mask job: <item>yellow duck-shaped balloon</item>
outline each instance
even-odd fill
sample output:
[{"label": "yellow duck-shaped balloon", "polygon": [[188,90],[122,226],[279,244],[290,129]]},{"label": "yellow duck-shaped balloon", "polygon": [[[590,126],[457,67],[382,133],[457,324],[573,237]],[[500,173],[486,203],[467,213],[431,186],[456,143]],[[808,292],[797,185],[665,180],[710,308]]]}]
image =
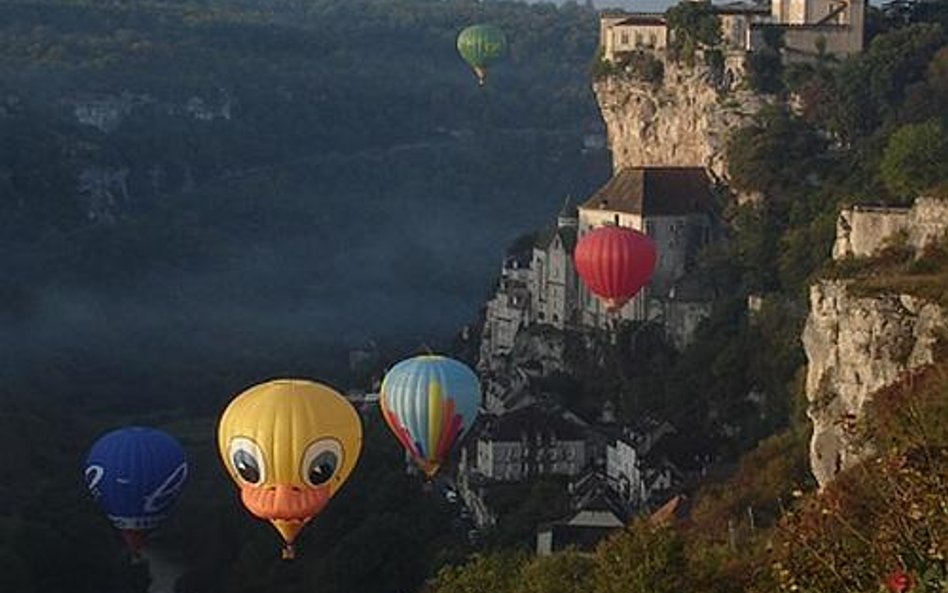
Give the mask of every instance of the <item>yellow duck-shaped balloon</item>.
[{"label": "yellow duck-shaped balloon", "polygon": [[295,555],[293,542],[306,523],[321,511],[346,480],[356,465],[362,446],[362,426],[357,412],[343,396],[325,385],[305,380],[277,379],[254,386],[235,397],[222,414],[218,429],[218,445],[225,467],[239,487],[243,504],[254,516],[271,522],[284,540],[283,559],[292,559]]}]

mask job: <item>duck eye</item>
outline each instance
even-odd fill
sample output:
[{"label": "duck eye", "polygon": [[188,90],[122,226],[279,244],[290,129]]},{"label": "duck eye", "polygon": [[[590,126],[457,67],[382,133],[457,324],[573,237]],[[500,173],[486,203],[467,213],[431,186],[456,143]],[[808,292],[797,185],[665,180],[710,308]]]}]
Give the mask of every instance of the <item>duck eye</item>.
[{"label": "duck eye", "polygon": [[230,460],[234,470],[244,482],[253,485],[261,483],[265,477],[265,469],[262,452],[254,442],[244,437],[237,437],[232,440],[230,447]]},{"label": "duck eye", "polygon": [[318,486],[327,482],[334,474],[337,468],[341,465],[342,455],[342,449],[340,443],[334,439],[324,439],[310,444],[303,457],[302,472],[304,481],[311,486]]}]

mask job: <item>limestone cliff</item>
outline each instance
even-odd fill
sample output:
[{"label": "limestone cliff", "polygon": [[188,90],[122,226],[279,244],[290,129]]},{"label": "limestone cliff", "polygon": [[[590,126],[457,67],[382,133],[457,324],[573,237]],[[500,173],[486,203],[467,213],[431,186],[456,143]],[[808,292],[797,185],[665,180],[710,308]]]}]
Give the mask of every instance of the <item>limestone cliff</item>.
[{"label": "limestone cliff", "polygon": [[851,466],[867,453],[855,444],[852,429],[875,391],[896,381],[908,371],[933,362],[935,347],[948,328],[948,312],[936,304],[906,294],[884,294],[869,296],[855,295],[850,281],[828,280],[812,285],[810,292],[810,312],[803,334],[803,343],[808,361],[806,391],[809,404],[808,414],[813,423],[811,446],[811,470],[822,488],[839,471]]},{"label": "limestone cliff", "polygon": [[664,66],[664,76],[660,83],[654,84],[622,75],[607,77],[594,83],[594,90],[608,133],[614,172],[632,166],[706,166],[717,178],[726,178],[725,150],[728,132],[743,126],[767,102],[766,98],[749,91],[727,89],[709,68],[701,65],[690,67],[667,61]]}]

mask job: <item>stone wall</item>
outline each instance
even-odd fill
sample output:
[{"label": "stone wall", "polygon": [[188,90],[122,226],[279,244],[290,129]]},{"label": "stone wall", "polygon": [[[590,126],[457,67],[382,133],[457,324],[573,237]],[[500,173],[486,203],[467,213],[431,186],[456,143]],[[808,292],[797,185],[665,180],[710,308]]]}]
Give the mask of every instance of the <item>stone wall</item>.
[{"label": "stone wall", "polygon": [[922,197],[917,199],[911,208],[876,207],[856,205],[841,212],[837,221],[836,241],[833,248],[833,260],[839,260],[848,257],[870,257],[877,254],[897,237],[898,233],[905,233],[909,246],[919,251],[938,240],[948,232],[948,200],[930,197]]}]

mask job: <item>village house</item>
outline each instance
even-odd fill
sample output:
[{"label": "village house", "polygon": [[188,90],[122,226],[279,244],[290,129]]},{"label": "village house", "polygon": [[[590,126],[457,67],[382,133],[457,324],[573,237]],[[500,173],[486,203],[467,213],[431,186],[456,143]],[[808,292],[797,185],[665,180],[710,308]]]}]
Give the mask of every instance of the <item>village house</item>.
[{"label": "village house", "polygon": [[540,323],[545,323],[561,329],[570,321],[574,315],[577,298],[578,280],[575,270],[572,257],[576,242],[578,222],[575,207],[567,200],[558,216],[556,226],[542,231],[538,236],[534,246],[528,285],[531,296],[531,320]]},{"label": "village house", "polygon": [[494,297],[486,303],[485,322],[481,344],[481,359],[508,355],[512,349],[517,332],[531,322],[530,311],[531,302],[530,285],[536,283],[531,281],[532,271],[530,267],[532,251],[528,254],[513,254],[506,257],[502,266],[500,278]]},{"label": "village house", "polygon": [[600,23],[600,42],[604,56],[608,59],[614,61],[615,56],[620,53],[644,49],[655,50],[664,50],[667,45],[667,31],[666,22],[663,14],[650,13],[628,13],[621,11],[606,11],[601,14]]},{"label": "village house", "polygon": [[608,487],[601,473],[592,471],[587,473],[569,485],[571,510],[569,515],[559,520],[540,524],[537,528],[536,541],[536,555],[548,555],[571,548],[582,551],[592,551],[601,540],[625,525],[629,515],[624,505],[619,501]]},{"label": "village house", "polygon": [[518,482],[534,477],[551,475],[572,476],[579,474],[585,467],[588,461],[586,441],[581,426],[565,417],[558,411],[546,410],[537,404],[499,416],[484,420],[484,428],[476,439],[476,471],[489,479]]}]

